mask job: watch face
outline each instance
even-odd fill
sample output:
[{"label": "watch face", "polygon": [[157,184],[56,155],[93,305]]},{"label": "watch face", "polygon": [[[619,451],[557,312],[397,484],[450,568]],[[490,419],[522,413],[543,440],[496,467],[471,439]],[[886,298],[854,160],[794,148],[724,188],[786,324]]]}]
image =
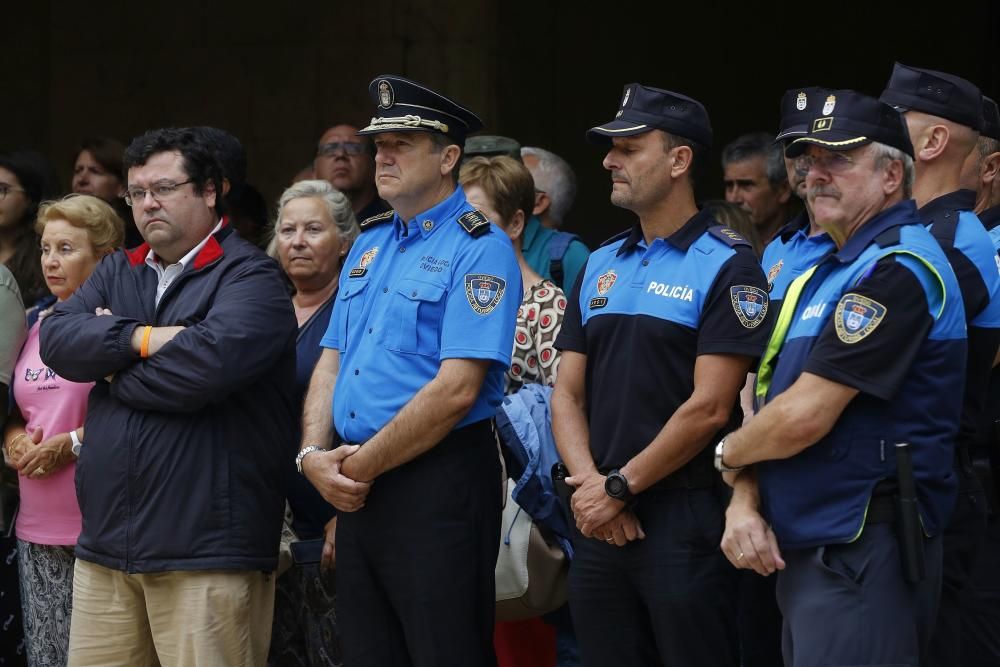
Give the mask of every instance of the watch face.
[{"label": "watch face", "polygon": [[622,496],[625,490],[625,485],[624,481],[621,477],[616,475],[617,476],[608,477],[606,484],[606,489],[609,495],[616,498]]}]

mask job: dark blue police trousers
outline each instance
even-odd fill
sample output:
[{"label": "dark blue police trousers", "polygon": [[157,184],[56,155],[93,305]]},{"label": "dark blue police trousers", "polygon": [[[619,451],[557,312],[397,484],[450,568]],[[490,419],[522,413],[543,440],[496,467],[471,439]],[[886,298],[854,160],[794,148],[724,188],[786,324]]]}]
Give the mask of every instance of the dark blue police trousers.
[{"label": "dark blue police trousers", "polygon": [[786,667],[891,666],[918,667],[931,635],[940,596],[942,573],[942,541],[940,536],[924,540],[926,578],[918,584],[907,583],[903,574],[899,548],[893,525],[889,523],[867,524],[860,537],[852,543],[783,551],[786,568],[778,573],[776,592],[783,619],[783,656]]},{"label": "dark blue police trousers", "polygon": [[647,537],[620,547],[575,533],[574,554],[569,576],[569,600],[582,663],[586,667],[676,667],[726,667],[738,665],[736,610],[738,572],[724,557],[719,547],[724,525],[724,506],[717,488],[655,490],[641,494],[635,511]]},{"label": "dark blue police trousers", "polygon": [[498,552],[501,515],[501,470],[498,450],[489,420],[457,429],[427,453],[375,479],[363,508],[357,512],[339,514],[336,536],[337,621],[345,665],[361,667],[496,667],[493,639],[495,599],[494,571]]}]

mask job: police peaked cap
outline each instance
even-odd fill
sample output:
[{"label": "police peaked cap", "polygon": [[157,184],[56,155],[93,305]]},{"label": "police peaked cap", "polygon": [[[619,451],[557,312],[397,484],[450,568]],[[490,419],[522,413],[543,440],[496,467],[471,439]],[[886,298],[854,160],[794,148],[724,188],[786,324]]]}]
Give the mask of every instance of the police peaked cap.
[{"label": "police peaked cap", "polygon": [[436,132],[446,135],[459,145],[463,145],[468,134],[483,128],[482,120],[474,113],[458,103],[416,82],[394,75],[383,75],[372,80],[369,86],[369,95],[377,107],[369,125],[358,131],[359,136],[384,132],[415,131]]},{"label": "police peaked cap", "polygon": [[659,129],[671,134],[691,140],[705,148],[711,147],[713,135],[708,113],[702,104],[691,98],[681,94],[635,83],[625,85],[620,107],[613,120],[587,130],[586,137],[591,143],[608,143],[612,137],[632,136]]},{"label": "police peaked cap", "polygon": [[876,99],[852,90],[830,90],[811,113],[807,132],[791,141],[786,148],[786,155],[791,158],[803,154],[810,143],[834,151],[849,150],[876,142],[896,148],[913,157],[914,152],[903,117],[891,106]]},{"label": "police peaked cap", "polygon": [[779,130],[774,142],[790,140],[808,133],[810,123],[817,110],[822,107],[828,90],[820,87],[791,88],[783,94],[780,106],[780,113]]},{"label": "police peaked cap", "polygon": [[962,78],[947,73],[907,66],[897,62],[894,66],[892,74],[886,88],[881,95],[880,100],[895,107],[901,112],[911,110],[928,114],[950,120],[978,131],[982,130],[982,111],[981,92],[977,86]]}]

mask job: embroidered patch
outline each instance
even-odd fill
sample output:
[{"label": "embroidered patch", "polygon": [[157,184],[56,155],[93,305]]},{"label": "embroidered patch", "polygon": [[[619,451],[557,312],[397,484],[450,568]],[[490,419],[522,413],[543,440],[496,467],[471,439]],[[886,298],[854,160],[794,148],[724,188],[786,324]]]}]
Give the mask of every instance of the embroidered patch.
[{"label": "embroidered patch", "polygon": [[836,103],[836,99],[835,95],[830,94],[826,99],[822,111],[823,115],[827,116],[831,115],[835,108]]},{"label": "embroidered patch", "polygon": [[597,290],[599,295],[603,296],[611,289],[617,278],[617,274],[612,268],[605,273],[598,277],[597,284]]},{"label": "embroidered patch", "polygon": [[349,273],[349,277],[354,278],[364,276],[367,272],[367,267],[375,258],[379,251],[379,247],[376,246],[366,251],[361,257],[359,262],[359,266],[353,269]]},{"label": "embroidered patch", "polygon": [[589,305],[589,309],[594,310],[602,308],[606,306],[609,300],[605,297],[595,297],[590,300]]},{"label": "embroidered patch", "polygon": [[884,318],[887,310],[883,305],[869,298],[857,294],[849,293],[843,296],[838,303],[834,317],[835,328],[839,339],[844,343],[853,344],[858,342],[866,337],[874,331]]},{"label": "embroidered patch", "polygon": [[456,220],[462,226],[465,231],[474,237],[478,237],[486,233],[489,229],[489,221],[483,213],[477,210],[473,210],[465,213]]},{"label": "embroidered patch", "polygon": [[481,315],[490,314],[500,302],[506,289],[506,281],[496,276],[485,274],[465,274],[465,289],[468,301],[475,312]]},{"label": "embroidered patch", "polygon": [[796,109],[799,111],[804,111],[807,106],[807,96],[804,91],[800,91],[797,96],[796,101]]},{"label": "embroidered patch", "polygon": [[747,285],[735,285],[730,288],[732,305],[740,322],[745,328],[754,329],[764,321],[768,308],[768,295],[762,290],[756,287]]},{"label": "embroidered patch", "polygon": [[783,260],[784,259],[780,260],[770,268],[768,272],[767,279],[768,283],[773,283],[774,280],[780,272],[783,267]]}]

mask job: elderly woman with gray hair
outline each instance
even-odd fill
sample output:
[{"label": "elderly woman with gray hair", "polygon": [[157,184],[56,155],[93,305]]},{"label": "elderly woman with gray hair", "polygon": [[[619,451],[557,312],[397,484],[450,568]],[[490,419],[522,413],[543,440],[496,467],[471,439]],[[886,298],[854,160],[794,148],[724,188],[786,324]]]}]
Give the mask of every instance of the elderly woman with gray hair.
[{"label": "elderly woman with gray hair", "polygon": [[[320,341],[326,331],[333,308],[343,261],[359,231],[349,200],[324,180],[307,180],[296,183],[282,193],[268,253],[277,259],[294,289],[292,299],[298,323],[296,382],[299,405],[303,402],[313,368],[321,352]],[[334,612],[334,589],[331,569],[334,562],[335,509],[325,501],[307,480],[289,468],[288,500],[292,515],[291,528],[299,539],[292,548],[293,566],[277,579],[276,597],[269,665],[282,666],[329,666],[341,664]],[[297,444],[300,438],[296,433],[292,439]]]}]

